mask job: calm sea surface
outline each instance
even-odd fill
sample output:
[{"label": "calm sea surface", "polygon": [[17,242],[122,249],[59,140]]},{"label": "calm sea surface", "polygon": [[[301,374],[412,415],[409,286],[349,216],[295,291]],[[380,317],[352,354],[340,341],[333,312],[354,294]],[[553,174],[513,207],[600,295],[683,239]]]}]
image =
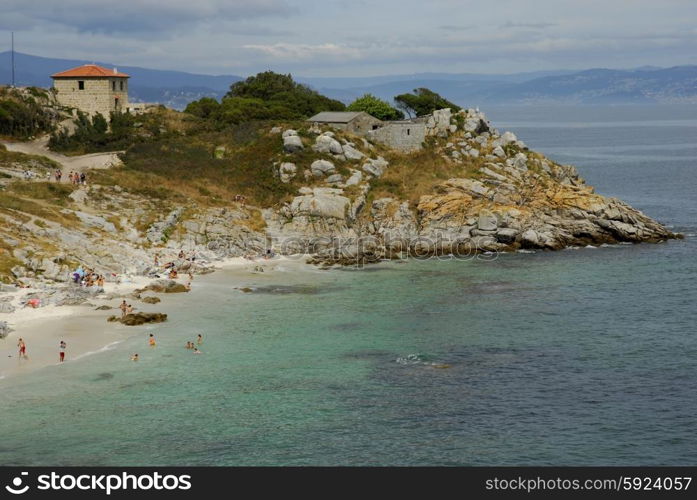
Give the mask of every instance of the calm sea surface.
[{"label": "calm sea surface", "polygon": [[[363,270],[302,271],[290,263],[273,273],[239,275],[228,271],[196,279],[194,294],[166,299],[161,309],[170,314],[170,322],[142,331],[111,349],[59,366],[0,381],[0,463],[30,465],[548,465],[672,465],[697,463],[697,107],[693,106],[599,108],[514,108],[485,110],[499,130],[513,130],[525,143],[558,161],[576,165],[581,175],[602,194],[619,197],[688,237],[684,240],[655,245],[628,245],[500,256],[497,260],[389,262]],[[204,332],[203,355],[194,355],[183,346],[199,332]],[[157,349],[146,348],[146,336],[153,331],[159,340]],[[232,288],[242,283],[258,288],[248,295]],[[142,353],[139,364],[128,361],[132,352]]]}]

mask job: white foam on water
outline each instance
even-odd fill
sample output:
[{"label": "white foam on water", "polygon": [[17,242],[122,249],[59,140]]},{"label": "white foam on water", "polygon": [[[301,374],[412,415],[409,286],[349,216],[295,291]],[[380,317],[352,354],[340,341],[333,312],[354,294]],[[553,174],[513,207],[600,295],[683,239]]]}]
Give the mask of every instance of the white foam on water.
[{"label": "white foam on water", "polygon": [[89,351],[73,358],[73,361],[75,361],[85,357],[107,351],[123,341],[114,341],[99,349],[94,351]]},{"label": "white foam on water", "polygon": [[516,251],[517,253],[528,254],[532,254],[537,253],[533,250],[524,249],[520,249]]}]

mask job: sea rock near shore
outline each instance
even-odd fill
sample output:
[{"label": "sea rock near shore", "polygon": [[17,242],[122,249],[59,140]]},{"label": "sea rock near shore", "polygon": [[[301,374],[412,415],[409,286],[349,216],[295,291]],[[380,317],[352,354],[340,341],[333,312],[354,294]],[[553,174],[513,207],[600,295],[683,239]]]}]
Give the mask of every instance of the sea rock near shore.
[{"label": "sea rock near shore", "polygon": [[142,303],[152,304],[156,304],[162,301],[159,297],[151,296],[146,296],[141,299]]},{"label": "sea rock near shore", "polygon": [[113,322],[119,322],[127,326],[136,326],[148,323],[158,323],[167,321],[167,314],[161,313],[151,313],[140,312],[136,313],[132,313],[120,318],[116,316],[110,316],[106,321]]},{"label": "sea rock near shore", "polygon": [[137,293],[141,293],[145,291],[152,291],[158,293],[179,293],[188,292],[186,286],[173,280],[169,280],[161,279],[162,280],[157,280],[149,284],[145,287],[141,289],[136,290]]},{"label": "sea rock near shore", "polygon": [[0,339],[7,337],[12,331],[12,329],[11,329],[6,321],[0,321]]}]

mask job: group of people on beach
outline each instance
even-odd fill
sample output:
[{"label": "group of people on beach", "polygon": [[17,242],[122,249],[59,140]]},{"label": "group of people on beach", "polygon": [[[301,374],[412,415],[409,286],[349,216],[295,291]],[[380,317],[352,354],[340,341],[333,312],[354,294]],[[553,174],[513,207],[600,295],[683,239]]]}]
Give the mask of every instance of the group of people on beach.
[{"label": "group of people on beach", "polygon": [[80,265],[72,274],[72,282],[81,286],[89,287],[94,286],[103,287],[104,285],[105,277],[91,269],[84,270]]},{"label": "group of people on beach", "polygon": [[[29,360],[28,359],[26,342],[22,339],[24,338],[19,338],[17,346],[19,351],[18,354],[19,359]],[[65,356],[67,344],[64,340],[61,340],[59,344],[59,362],[65,362]]]},{"label": "group of people on beach", "polygon": [[134,308],[130,303],[129,305],[125,299],[124,299],[120,305],[119,308],[120,309],[122,314],[122,318],[129,314],[133,313]]},{"label": "group of people on beach", "polygon": [[[176,263],[172,260],[164,264],[163,268],[163,272],[168,278],[174,280],[179,278],[179,274]],[[193,251],[187,256],[183,249],[177,254],[177,259],[181,261],[184,260],[188,261],[192,263],[196,260],[196,255]],[[154,268],[161,268],[160,254],[156,253],[154,256]],[[185,286],[189,291],[191,288],[191,283],[193,280],[193,275],[191,271],[188,271],[188,277],[189,279]]]},{"label": "group of people on beach", "polygon": [[[198,345],[201,345],[203,342],[203,338],[202,334],[198,334],[196,344],[191,341],[187,341],[186,346],[186,350],[192,350],[194,354],[202,354],[202,352],[198,349]],[[155,339],[154,334],[150,333],[148,339],[148,344],[150,348],[155,348],[157,344]],[[134,353],[131,357],[131,361],[139,361],[140,357],[138,353]]]}]

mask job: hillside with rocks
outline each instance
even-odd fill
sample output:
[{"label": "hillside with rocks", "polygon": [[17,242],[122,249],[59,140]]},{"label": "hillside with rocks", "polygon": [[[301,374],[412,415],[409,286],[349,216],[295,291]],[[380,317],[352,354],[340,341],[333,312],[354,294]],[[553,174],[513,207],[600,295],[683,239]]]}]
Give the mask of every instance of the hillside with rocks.
[{"label": "hillside with rocks", "polygon": [[[55,170],[56,163],[0,149],[0,271],[2,281],[58,290],[78,265],[113,278],[126,275],[153,275],[159,271],[154,264],[155,255],[195,254],[197,259],[176,261],[179,270],[209,273],[214,262],[223,258],[262,254],[269,248],[283,255],[304,254],[315,264],[362,264],[388,258],[442,254],[471,255],[477,252],[514,251],[520,249],[556,250],[567,247],[623,242],[657,242],[680,236],[620,200],[599,195],[582,180],[572,166],[558,164],[531,150],[511,132],[498,133],[479,110],[437,110],[429,121],[429,134],[421,151],[405,155],[363,138],[327,128],[314,128],[304,122],[281,124],[263,123],[235,134],[245,136],[237,142],[228,136],[212,134],[199,139],[183,133],[174,141],[135,146],[120,156],[122,163],[107,169],[89,171],[87,185],[72,185],[45,179]],[[48,303],[69,303],[86,299],[80,292],[46,294]],[[206,159],[193,156],[194,146]]]}]

